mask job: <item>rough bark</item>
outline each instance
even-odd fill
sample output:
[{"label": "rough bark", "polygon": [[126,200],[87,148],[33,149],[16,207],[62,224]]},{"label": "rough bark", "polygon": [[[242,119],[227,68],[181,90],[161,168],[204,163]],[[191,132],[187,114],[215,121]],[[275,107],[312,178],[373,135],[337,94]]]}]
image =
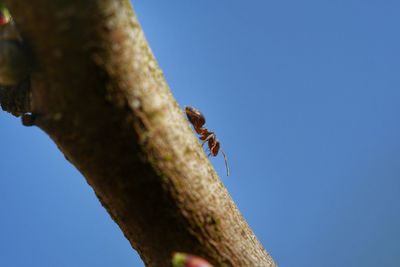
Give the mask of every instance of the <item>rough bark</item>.
[{"label": "rough bark", "polygon": [[102,0],[42,0],[20,1],[5,0],[24,40],[32,52],[34,63],[31,79],[31,111],[35,117],[34,123],[46,132],[54,141],[70,162],[80,170],[104,206],[148,266],[170,266],[173,252],[180,251],[198,255],[208,260],[216,266],[275,266],[274,262],[258,241],[236,207],[207,158],[174,99],[150,50],[129,1]]}]

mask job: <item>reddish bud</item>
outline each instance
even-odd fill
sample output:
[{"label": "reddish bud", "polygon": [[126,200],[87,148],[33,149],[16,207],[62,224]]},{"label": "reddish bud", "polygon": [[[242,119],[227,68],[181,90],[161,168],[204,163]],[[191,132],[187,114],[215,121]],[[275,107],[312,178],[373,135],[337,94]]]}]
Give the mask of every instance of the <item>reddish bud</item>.
[{"label": "reddish bud", "polygon": [[178,252],[174,253],[172,261],[173,267],[214,267],[204,259],[200,257],[197,256],[184,253],[183,253]]},{"label": "reddish bud", "polygon": [[0,26],[4,25],[10,22],[11,18],[9,11],[5,8],[3,4],[0,3]]}]

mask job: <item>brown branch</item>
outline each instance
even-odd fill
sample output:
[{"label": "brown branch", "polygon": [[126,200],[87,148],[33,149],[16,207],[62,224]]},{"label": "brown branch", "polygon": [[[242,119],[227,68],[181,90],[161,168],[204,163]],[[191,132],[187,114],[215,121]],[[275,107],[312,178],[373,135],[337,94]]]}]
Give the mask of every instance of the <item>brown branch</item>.
[{"label": "brown branch", "polygon": [[273,260],[262,247],[240,214],[215,172],[184,118],[182,112],[172,96],[161,72],[145,40],[143,33],[128,1],[100,0],[85,1],[75,0],[44,0],[18,1],[6,0],[8,6],[24,39],[32,49],[36,64],[31,75],[32,99],[32,111],[35,116],[35,123],[54,140],[60,149],[85,177],[102,203],[148,266],[170,266],[173,252],[180,251],[202,256],[216,266],[275,266]]}]

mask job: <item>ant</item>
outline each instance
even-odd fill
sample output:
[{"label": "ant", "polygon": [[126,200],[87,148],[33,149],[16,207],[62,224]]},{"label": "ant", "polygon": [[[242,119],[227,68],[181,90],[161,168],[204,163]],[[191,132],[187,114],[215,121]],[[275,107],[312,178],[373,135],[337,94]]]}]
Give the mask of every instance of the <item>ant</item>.
[{"label": "ant", "polygon": [[189,121],[193,126],[196,132],[199,136],[200,140],[202,140],[202,147],[207,141],[210,152],[208,155],[217,156],[220,150],[224,157],[225,164],[226,166],[227,176],[229,176],[229,170],[228,163],[226,155],[222,149],[220,149],[220,144],[214,132],[208,131],[203,125],[205,124],[206,120],[204,116],[200,111],[193,107],[187,106],[185,110],[186,115]]}]

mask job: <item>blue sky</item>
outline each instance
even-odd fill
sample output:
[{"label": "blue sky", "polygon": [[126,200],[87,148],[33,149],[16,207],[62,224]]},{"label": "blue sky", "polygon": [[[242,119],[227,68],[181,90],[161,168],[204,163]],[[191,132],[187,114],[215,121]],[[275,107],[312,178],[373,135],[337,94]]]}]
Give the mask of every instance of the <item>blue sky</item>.
[{"label": "blue sky", "polygon": [[[400,123],[400,37],[398,33],[400,1],[309,1],[148,1],[134,1],[135,8],[154,53],[179,104],[196,106],[206,115],[208,127],[216,132],[229,159],[232,175],[226,178],[222,155],[211,160],[236,203],[260,240],[280,266],[400,266]],[[47,136],[38,129],[21,127],[18,119],[0,111],[0,236],[0,266],[144,266],[116,225],[102,207],[83,178],[64,158]]]}]

